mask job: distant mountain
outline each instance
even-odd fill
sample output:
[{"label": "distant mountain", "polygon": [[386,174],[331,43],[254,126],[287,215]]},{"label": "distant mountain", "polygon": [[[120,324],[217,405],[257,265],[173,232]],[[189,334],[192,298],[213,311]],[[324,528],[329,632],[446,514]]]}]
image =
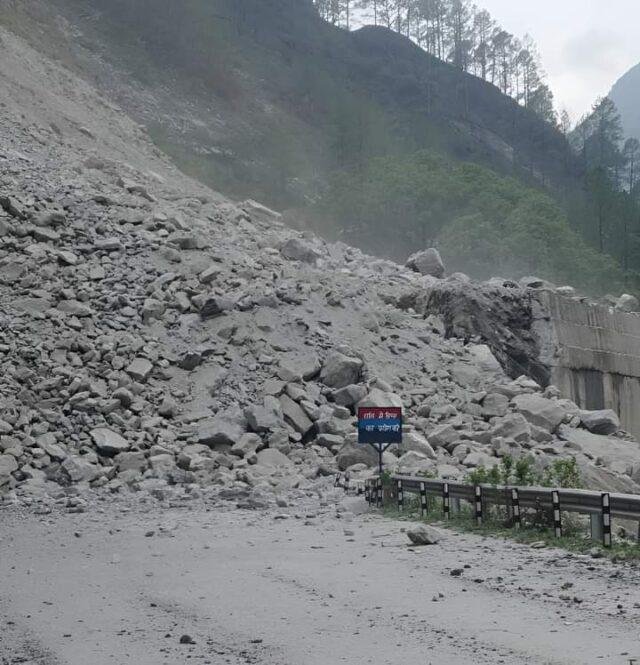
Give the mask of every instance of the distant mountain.
[{"label": "distant mountain", "polygon": [[640,63],[631,69],[616,82],[611,91],[610,96],[618,108],[621,114],[624,129],[627,136],[640,139]]}]

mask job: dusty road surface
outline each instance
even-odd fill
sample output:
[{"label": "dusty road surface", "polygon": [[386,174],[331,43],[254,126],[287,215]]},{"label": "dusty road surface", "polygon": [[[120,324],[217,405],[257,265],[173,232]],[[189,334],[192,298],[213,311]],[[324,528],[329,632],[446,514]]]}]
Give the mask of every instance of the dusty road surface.
[{"label": "dusty road surface", "polygon": [[[514,664],[626,664],[640,656],[640,570],[586,557],[446,532],[439,546],[411,549],[399,523],[371,515],[337,514],[336,505],[315,504],[262,512],[202,504],[162,509],[150,503],[128,508],[118,505],[92,507],[84,514],[53,513],[38,516],[11,508],[0,511],[0,662],[57,665],[151,665],[192,663],[288,665],[383,664],[413,663],[427,665]],[[357,500],[349,499],[347,506],[357,512]],[[451,576],[452,569],[462,569],[460,576]]]}]

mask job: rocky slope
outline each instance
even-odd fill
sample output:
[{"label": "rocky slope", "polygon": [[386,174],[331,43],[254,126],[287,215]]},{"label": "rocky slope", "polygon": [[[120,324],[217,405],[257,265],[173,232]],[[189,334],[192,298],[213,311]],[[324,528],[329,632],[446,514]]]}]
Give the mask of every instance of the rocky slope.
[{"label": "rocky slope", "polygon": [[409,268],[378,260],[350,247],[304,236],[284,226],[278,214],[252,201],[233,202],[183,176],[151,145],[141,128],[74,75],[39,54],[14,35],[0,30],[0,487],[6,501],[51,501],[87,489],[115,492],[143,491],[164,497],[173,484],[188,492],[199,485],[262,505],[290,488],[310,489],[317,478],[345,469],[364,474],[375,460],[370,450],[356,447],[353,411],[357,404],[403,404],[408,423],[403,449],[387,453],[388,467],[458,478],[474,467],[494,465],[502,455],[532,455],[540,468],[563,456],[576,456],[590,486],[636,491],[640,480],[640,446],[619,435],[614,413],[588,414],[528,378],[509,379],[486,346],[448,334],[440,318],[419,313],[410,299],[446,282],[431,275],[433,254],[415,258]]}]

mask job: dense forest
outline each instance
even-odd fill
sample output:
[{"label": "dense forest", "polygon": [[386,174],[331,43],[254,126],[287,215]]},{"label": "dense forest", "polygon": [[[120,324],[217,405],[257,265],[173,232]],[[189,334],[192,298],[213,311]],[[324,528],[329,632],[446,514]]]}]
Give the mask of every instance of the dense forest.
[{"label": "dense forest", "polygon": [[410,247],[437,244],[455,268],[483,277],[500,270],[506,276],[536,271],[550,278],[572,283],[592,292],[640,288],[640,141],[624,138],[620,116],[610,98],[598,98],[590,112],[573,127],[567,112],[555,113],[552,94],[546,84],[535,45],[529,37],[519,40],[502,29],[486,11],[464,0],[313,0],[323,19],[349,30],[364,21],[381,25],[404,35],[438,59],[489,82],[555,127],[566,139],[566,161],[576,173],[574,182],[555,189],[505,178],[481,166],[457,165],[436,151],[387,156],[371,163],[361,163],[336,175],[316,207],[330,218],[341,220],[342,231],[352,242],[368,228],[375,229],[374,237],[383,237],[390,253],[399,256]]},{"label": "dense forest", "polygon": [[637,283],[640,270],[640,189],[639,185],[640,153],[640,141],[634,138],[624,139],[620,115],[612,100],[607,97],[597,100],[590,114],[583,118],[569,136],[571,145],[583,164],[585,189],[588,195],[587,207],[582,212],[579,228],[588,241],[602,253],[608,253],[616,258],[631,280]]},{"label": "dense forest", "polygon": [[[314,4],[322,17],[329,22],[349,29],[364,22],[384,26],[406,36],[435,57],[496,85],[504,95],[509,95],[550,122],[556,122],[552,91],[544,80],[545,76],[540,63],[540,58],[534,41],[527,35],[521,40],[502,28],[485,9],[481,9],[467,0],[314,0]],[[563,112],[562,122],[568,122],[568,116]]]}]

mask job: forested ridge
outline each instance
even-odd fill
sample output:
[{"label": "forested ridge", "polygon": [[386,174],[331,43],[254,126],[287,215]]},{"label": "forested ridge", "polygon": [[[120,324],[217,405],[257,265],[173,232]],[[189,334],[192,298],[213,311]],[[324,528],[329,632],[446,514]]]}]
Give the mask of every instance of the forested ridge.
[{"label": "forested ridge", "polygon": [[[531,36],[526,35],[521,39],[502,28],[486,9],[481,8],[467,0],[313,0],[318,12],[328,22],[351,29],[364,23],[386,27],[409,38],[431,55],[497,86],[503,94],[510,96],[545,119],[553,123],[557,121],[552,92],[546,83],[539,53]],[[562,122],[568,122],[566,111],[562,115]]]}]

